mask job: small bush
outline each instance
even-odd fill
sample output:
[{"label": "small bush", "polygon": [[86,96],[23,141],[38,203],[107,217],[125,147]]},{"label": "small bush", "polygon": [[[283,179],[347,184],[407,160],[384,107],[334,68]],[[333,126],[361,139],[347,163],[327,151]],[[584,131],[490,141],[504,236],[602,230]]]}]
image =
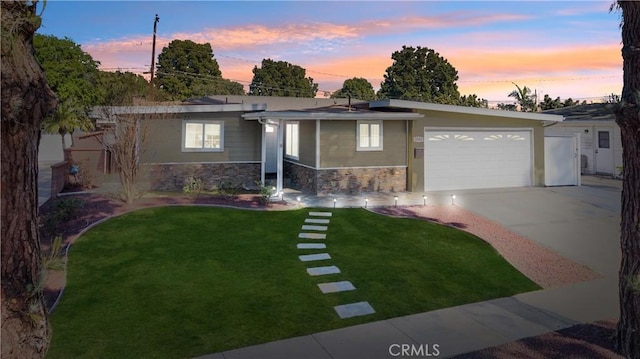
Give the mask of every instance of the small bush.
[{"label": "small bush", "polygon": [[229,181],[223,181],[219,184],[218,188],[219,194],[226,200],[231,200],[235,199],[242,190],[242,185],[238,184],[235,184]]},{"label": "small bush", "polygon": [[57,236],[53,239],[50,250],[44,256],[42,261],[43,263],[43,267],[49,270],[60,270],[64,269],[64,261],[61,255],[63,247],[62,236]]},{"label": "small bush", "polygon": [[266,186],[260,181],[256,181],[255,183],[259,188],[259,193],[260,195],[259,200],[260,204],[266,205],[270,203],[271,198],[274,193],[274,189],[272,187]]},{"label": "small bush", "polygon": [[201,178],[197,177],[190,177],[185,180],[185,182],[183,186],[183,192],[186,194],[194,194],[196,198],[199,197],[202,192],[204,188],[204,184]]},{"label": "small bush", "polygon": [[55,199],[52,203],[52,210],[43,219],[42,223],[45,233],[50,236],[55,235],[58,230],[59,225],[75,218],[77,211],[84,207],[84,202],[82,199],[75,197],[64,197]]}]

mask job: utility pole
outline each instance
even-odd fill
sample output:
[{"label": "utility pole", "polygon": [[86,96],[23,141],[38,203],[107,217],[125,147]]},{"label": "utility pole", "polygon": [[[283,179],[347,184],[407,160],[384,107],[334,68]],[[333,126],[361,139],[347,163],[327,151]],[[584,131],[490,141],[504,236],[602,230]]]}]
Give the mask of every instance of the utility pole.
[{"label": "utility pole", "polygon": [[153,31],[152,53],[151,63],[150,76],[151,74],[150,84],[152,88],[153,86],[154,75],[155,65],[155,53],[156,39],[157,25],[159,21],[159,17],[157,13],[155,16]]}]

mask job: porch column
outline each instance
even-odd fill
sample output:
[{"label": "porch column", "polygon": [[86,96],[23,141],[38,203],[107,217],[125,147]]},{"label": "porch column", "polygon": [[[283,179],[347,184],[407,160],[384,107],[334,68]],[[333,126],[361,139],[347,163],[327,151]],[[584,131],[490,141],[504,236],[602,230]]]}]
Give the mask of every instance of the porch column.
[{"label": "porch column", "polygon": [[277,169],[276,192],[281,193],[283,189],[283,163],[284,153],[283,148],[284,130],[284,121],[281,119],[279,119],[277,129],[278,127],[277,140]]},{"label": "porch column", "polygon": [[263,187],[264,186],[266,185],[265,181],[266,163],[266,156],[267,158],[266,150],[267,152],[266,143],[266,124],[259,121],[261,123],[262,127],[261,135],[262,139],[261,144],[261,176],[260,180]]}]

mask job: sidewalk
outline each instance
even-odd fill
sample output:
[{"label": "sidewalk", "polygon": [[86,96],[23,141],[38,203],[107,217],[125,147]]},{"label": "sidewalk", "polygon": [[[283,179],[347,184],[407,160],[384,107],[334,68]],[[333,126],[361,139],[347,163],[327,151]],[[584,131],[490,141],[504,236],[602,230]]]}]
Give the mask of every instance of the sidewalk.
[{"label": "sidewalk", "polygon": [[[514,296],[364,324],[207,355],[200,358],[228,359],[273,358],[326,358],[339,359],[453,356],[569,327],[576,324],[616,318],[619,314],[616,269],[619,262],[618,233],[620,191],[619,182],[586,177],[582,187],[567,187],[461,191],[454,200],[455,204],[492,220],[540,244],[604,274],[604,279],[525,293]],[[300,200],[301,205],[309,207],[353,207],[398,205],[451,204],[451,193],[434,193],[425,198],[420,194],[401,193],[396,195],[371,194],[355,196],[315,197],[290,192],[284,194],[286,200],[291,202]]]},{"label": "sidewalk", "polygon": [[503,298],[370,323],[299,337],[203,356],[202,359],[296,358],[341,359],[388,358],[400,357],[403,345],[419,355],[402,357],[427,357],[427,352],[434,356],[445,357],[469,352],[569,327],[576,324],[617,317],[617,297],[611,294],[616,284],[606,279],[517,295],[513,297]]}]

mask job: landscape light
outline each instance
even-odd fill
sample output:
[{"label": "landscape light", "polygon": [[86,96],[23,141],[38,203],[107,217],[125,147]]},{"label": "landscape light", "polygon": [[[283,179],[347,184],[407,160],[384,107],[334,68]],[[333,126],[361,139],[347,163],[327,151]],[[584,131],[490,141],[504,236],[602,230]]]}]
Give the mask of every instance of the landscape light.
[{"label": "landscape light", "polygon": [[335,209],[336,207],[336,205],[337,199],[334,198],[333,200],[334,206]]},{"label": "landscape light", "polygon": [[300,196],[296,196],[298,197],[296,198],[298,203],[298,206],[300,206],[301,198]]},{"label": "landscape light", "polygon": [[451,204],[454,205],[454,201],[456,197],[454,194],[451,194]]},{"label": "landscape light", "polygon": [[427,196],[425,195],[422,196],[423,200],[423,206],[427,206],[426,205]]},{"label": "landscape light", "polygon": [[367,208],[368,200],[369,199],[365,197],[365,208]]},{"label": "landscape light", "polygon": [[398,197],[399,196],[394,196],[394,200],[395,202],[394,206],[397,207]]}]

